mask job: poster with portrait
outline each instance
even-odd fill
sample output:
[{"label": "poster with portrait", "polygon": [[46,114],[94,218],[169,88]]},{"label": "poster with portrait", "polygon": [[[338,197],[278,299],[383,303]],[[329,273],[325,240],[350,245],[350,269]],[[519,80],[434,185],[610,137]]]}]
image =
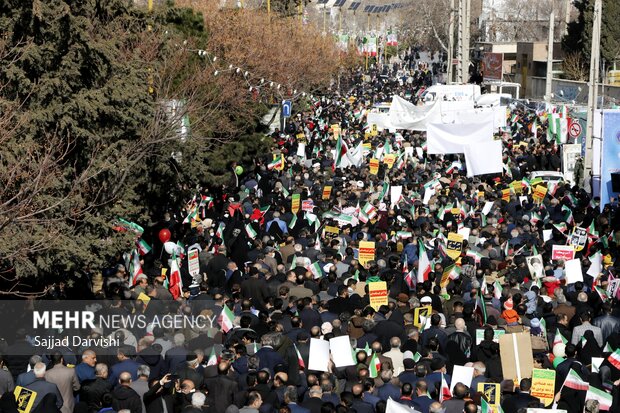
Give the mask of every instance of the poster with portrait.
[{"label": "poster with portrait", "polygon": [[587,230],[584,228],[579,227],[575,227],[571,235],[570,240],[570,244],[574,247],[577,252],[581,251],[586,245],[588,237]]},{"label": "poster with portrait", "polygon": [[535,256],[526,257],[526,261],[530,274],[534,279],[541,278],[544,276],[544,265],[543,260],[541,255],[533,255]]}]

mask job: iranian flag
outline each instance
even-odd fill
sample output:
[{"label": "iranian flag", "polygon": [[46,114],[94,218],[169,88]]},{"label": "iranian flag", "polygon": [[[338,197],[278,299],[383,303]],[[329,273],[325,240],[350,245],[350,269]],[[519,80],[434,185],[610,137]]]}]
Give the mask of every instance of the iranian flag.
[{"label": "iranian flag", "polygon": [[610,297],[608,295],[606,290],[598,286],[595,286],[595,289],[598,294],[603,302],[607,301]]},{"label": "iranian flag", "polygon": [[335,167],[339,167],[341,165],[343,156],[345,156],[348,150],[346,143],[343,141],[341,136],[339,135],[336,146],[336,152]]},{"label": "iranian flag", "polygon": [[417,279],[418,283],[422,283],[428,279],[431,271],[431,264],[425,249],[424,243],[420,240],[418,240],[419,253],[418,270]]},{"label": "iranian flag", "polygon": [[564,234],[568,229],[568,228],[565,222],[560,222],[562,223],[556,224],[558,225],[554,224],[552,225],[560,232]]},{"label": "iranian flag", "polygon": [[225,304],[218,320],[222,330],[226,333],[233,328],[234,324],[234,314],[230,308]]},{"label": "iranian flag", "polygon": [[588,382],[582,380],[580,376],[571,368],[564,382],[563,386],[576,390],[588,390],[589,386]]},{"label": "iranian flag", "polygon": [[446,173],[449,174],[451,174],[457,172],[458,170],[462,169],[462,165],[461,162],[455,161],[446,169]]},{"label": "iranian flag", "polygon": [[140,254],[141,255],[145,255],[149,253],[152,249],[147,242],[142,239],[139,239],[136,243],[136,245]]},{"label": "iranian flag", "polygon": [[298,364],[300,369],[304,369],[305,368],[305,364],[301,355],[296,345],[294,344],[295,351],[297,356]]},{"label": "iranian flag", "polygon": [[620,370],[620,349],[616,349],[608,358],[608,360],[615,368]]},{"label": "iranian flag", "polygon": [[220,222],[216,231],[215,235],[219,238],[223,240],[223,234],[225,227],[224,223],[222,222]]},{"label": "iranian flag", "polygon": [[371,378],[375,378],[379,376],[379,373],[381,369],[381,363],[376,353],[373,352],[373,354],[371,358],[369,366],[370,376]]},{"label": "iranian flag", "polygon": [[245,225],[245,229],[247,234],[251,239],[255,239],[257,235],[256,231],[254,229],[251,224],[252,223],[249,223]]},{"label": "iranian flag", "polygon": [[284,168],[284,156],[281,154],[277,157],[267,165],[268,170],[274,170],[272,169],[281,170]]},{"label": "iranian flag", "polygon": [[469,250],[466,252],[466,256],[467,256],[474,259],[475,263],[478,264],[480,263],[482,256],[483,255],[473,250]]},{"label": "iranian flag", "polygon": [[182,284],[178,262],[177,257],[175,252],[171,260],[170,272],[169,283],[169,290],[172,295],[174,300],[181,296]]},{"label": "iranian flag", "polygon": [[587,229],[588,237],[593,238],[599,238],[599,234],[595,227],[595,223],[593,219],[590,225]]},{"label": "iranian flag", "polygon": [[182,223],[185,224],[191,223],[192,222],[196,220],[198,215],[198,207],[196,206],[194,206]]},{"label": "iranian flag", "polygon": [[217,364],[217,358],[214,347],[212,347],[206,366],[218,365]]},{"label": "iranian flag", "polygon": [[604,391],[591,386],[590,386],[586,394],[586,400],[597,400],[599,403],[599,409],[602,410],[607,410],[607,411],[611,409],[613,399],[612,395]]},{"label": "iranian flag", "polygon": [[362,212],[369,218],[367,219],[372,219],[377,216],[377,212],[374,206],[368,202],[367,201],[362,210]]},{"label": "iranian flag", "polygon": [[542,220],[542,218],[540,214],[536,212],[532,212],[532,215],[530,219],[530,222],[535,225],[536,224],[540,221]]},{"label": "iranian flag", "polygon": [[556,332],[552,346],[554,346],[557,344],[567,344],[567,339],[564,337],[563,336],[559,330],[559,328],[556,328]]},{"label": "iranian flag", "polygon": [[483,399],[485,398],[481,398],[481,413],[493,413],[493,411],[490,407],[488,403]]},{"label": "iranian flag", "polygon": [[494,283],[494,297],[499,300],[501,298],[503,289],[500,282],[497,279]]},{"label": "iranian flag", "polygon": [[313,278],[316,279],[322,277],[322,272],[319,261],[315,262],[309,267],[309,271],[313,274]]},{"label": "iranian flag", "polygon": [[143,271],[140,262],[140,257],[137,251],[138,250],[133,250],[132,253],[130,266],[131,284],[132,286],[136,284],[139,275],[143,274]]},{"label": "iranian flag", "polygon": [[446,380],[442,372],[441,388],[439,394],[439,402],[441,403],[444,401],[449,400],[452,398],[452,394]]}]

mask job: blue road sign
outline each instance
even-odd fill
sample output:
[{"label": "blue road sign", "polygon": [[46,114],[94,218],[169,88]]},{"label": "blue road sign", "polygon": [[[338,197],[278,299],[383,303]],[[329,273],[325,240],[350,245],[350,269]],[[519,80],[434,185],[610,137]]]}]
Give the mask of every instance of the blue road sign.
[{"label": "blue road sign", "polygon": [[282,102],[282,116],[285,118],[290,118],[291,116],[292,108],[292,104],[291,100],[285,100],[283,101]]}]

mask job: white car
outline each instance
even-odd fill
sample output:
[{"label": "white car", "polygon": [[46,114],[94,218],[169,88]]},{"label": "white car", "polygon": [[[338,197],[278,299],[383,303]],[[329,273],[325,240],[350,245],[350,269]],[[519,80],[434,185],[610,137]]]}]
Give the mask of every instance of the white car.
[{"label": "white car", "polygon": [[530,173],[529,174],[529,179],[532,180],[537,178],[541,178],[544,182],[548,183],[550,182],[554,183],[566,181],[564,175],[562,172],[552,171],[535,171]]}]

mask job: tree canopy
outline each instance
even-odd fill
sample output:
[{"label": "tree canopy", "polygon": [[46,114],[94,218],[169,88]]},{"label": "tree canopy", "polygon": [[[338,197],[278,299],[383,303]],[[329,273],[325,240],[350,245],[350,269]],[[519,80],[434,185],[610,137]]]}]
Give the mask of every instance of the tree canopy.
[{"label": "tree canopy", "polygon": [[[584,60],[589,62],[591,46],[594,2],[594,0],[575,0],[573,3],[579,12],[578,19],[568,24],[567,33],[562,40],[562,46],[567,53],[576,53],[581,54]],[[620,27],[618,24],[620,17],[620,3],[615,0],[603,0],[602,9],[601,38],[601,56],[607,63],[608,68],[615,61],[620,60]]]},{"label": "tree canopy", "polygon": [[[277,95],[268,87],[248,91],[247,78],[217,68],[240,64],[269,79],[279,79],[285,87],[277,93],[287,93],[289,89],[317,90],[327,86],[338,70],[338,55],[333,44],[315,33],[300,34],[294,46],[302,49],[321,43],[312,67],[288,66],[297,55],[274,65],[289,49],[265,63],[267,52],[251,54],[241,46],[257,33],[240,30],[233,42],[225,43],[226,36],[236,30],[232,27],[222,36],[222,26],[208,25],[200,10],[169,5],[150,13],[125,0],[0,0],[0,149],[0,268],[5,283],[15,286],[28,277],[43,276],[46,280],[29,282],[32,289],[40,291],[44,284],[76,272],[97,270],[132,247],[136,234],[113,231],[113,223],[120,217],[149,226],[164,211],[182,202],[189,186],[223,184],[231,178],[230,162],[249,163],[252,157],[267,150],[259,121]],[[248,28],[247,20],[212,9],[218,22]],[[288,28],[284,23],[271,29],[262,27],[264,41],[273,41],[271,31]],[[181,129],[188,118],[190,129]]]}]

